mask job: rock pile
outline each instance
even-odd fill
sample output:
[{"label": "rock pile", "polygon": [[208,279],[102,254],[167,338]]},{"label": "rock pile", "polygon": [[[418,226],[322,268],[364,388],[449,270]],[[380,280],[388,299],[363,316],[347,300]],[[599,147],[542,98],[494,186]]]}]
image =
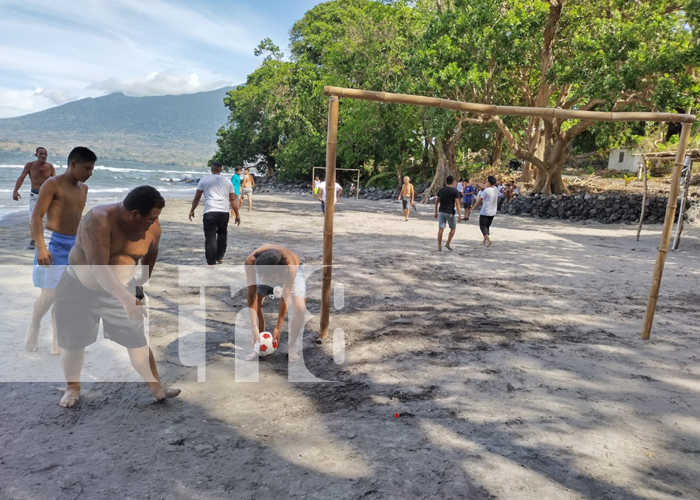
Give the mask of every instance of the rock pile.
[{"label": "rock pile", "polygon": [[[526,215],[542,218],[553,218],[575,220],[595,220],[602,223],[638,223],[641,212],[642,195],[633,194],[629,195],[604,195],[578,194],[576,195],[536,195],[516,197],[511,203],[504,204],[503,213],[511,215]],[[658,223],[664,220],[668,199],[663,197],[647,197],[646,204],[644,223]],[[698,219],[700,202],[697,197],[690,200],[689,209],[686,213],[687,218],[691,212]]]}]

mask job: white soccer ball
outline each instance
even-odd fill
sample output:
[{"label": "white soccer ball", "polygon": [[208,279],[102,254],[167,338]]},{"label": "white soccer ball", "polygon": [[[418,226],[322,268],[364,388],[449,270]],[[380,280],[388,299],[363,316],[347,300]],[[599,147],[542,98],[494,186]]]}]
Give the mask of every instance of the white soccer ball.
[{"label": "white soccer ball", "polygon": [[266,357],[274,353],[278,346],[276,341],[274,341],[272,333],[268,332],[261,332],[259,342],[255,343],[254,349],[257,354],[262,357]]}]

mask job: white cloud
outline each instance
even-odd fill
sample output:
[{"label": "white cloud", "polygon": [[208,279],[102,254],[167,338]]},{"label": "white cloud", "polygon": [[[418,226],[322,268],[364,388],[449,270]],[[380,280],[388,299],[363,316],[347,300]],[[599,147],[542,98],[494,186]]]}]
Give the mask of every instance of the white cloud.
[{"label": "white cloud", "polygon": [[[261,61],[252,55],[255,47],[263,37],[286,38],[279,26],[270,22],[270,13],[241,0],[220,3],[185,0],[123,0],[112,2],[89,0],[0,0],[0,116],[13,116],[37,111],[72,100],[120,91],[135,96],[192,93],[242,83]],[[43,35],[26,37],[39,27]]]},{"label": "white cloud", "polygon": [[139,97],[169,94],[187,94],[211,90],[223,87],[228,83],[224,80],[217,80],[202,82],[196,73],[187,74],[170,70],[157,73],[151,73],[144,77],[128,80],[123,80],[116,78],[112,78],[89,85],[88,89],[100,90],[106,93],[121,92],[127,95]]},{"label": "white cloud", "polygon": [[46,98],[54,104],[59,105],[76,100],[78,97],[71,95],[67,92],[62,90],[50,89],[44,89],[35,92],[36,96],[41,96]]}]

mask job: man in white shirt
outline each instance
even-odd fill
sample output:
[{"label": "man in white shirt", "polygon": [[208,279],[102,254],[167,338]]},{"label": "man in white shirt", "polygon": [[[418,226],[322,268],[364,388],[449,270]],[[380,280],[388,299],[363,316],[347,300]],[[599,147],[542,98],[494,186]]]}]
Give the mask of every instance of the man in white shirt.
[{"label": "man in white shirt", "polygon": [[[325,207],[326,187],[326,183],[325,179],[318,185],[318,198],[321,203],[322,213],[326,214],[325,213]],[[335,185],[335,203],[338,203],[343,191],[341,186],[336,182]]]},{"label": "man in white shirt", "polygon": [[482,244],[488,248],[491,244],[490,235],[490,227],[498,209],[498,192],[495,186],[497,182],[495,176],[488,176],[486,184],[480,183],[476,183],[482,188],[477,201],[474,205],[474,209],[482,204],[479,223],[480,229],[484,238]]},{"label": "man in white shirt", "polygon": [[222,166],[218,161],[211,164],[211,174],[203,176],[200,180],[192,204],[189,216],[190,221],[194,219],[196,209],[203,194],[205,207],[203,218],[203,223],[205,238],[205,252],[207,263],[210,266],[223,263],[223,259],[227,248],[227,229],[230,217],[229,210],[235,215],[235,225],[240,226],[240,217],[236,201],[235,188],[228,178],[221,176]]}]

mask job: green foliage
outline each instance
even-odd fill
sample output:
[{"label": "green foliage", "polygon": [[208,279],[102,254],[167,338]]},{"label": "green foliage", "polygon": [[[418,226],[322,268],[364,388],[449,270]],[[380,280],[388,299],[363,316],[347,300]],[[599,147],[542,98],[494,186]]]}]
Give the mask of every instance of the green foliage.
[{"label": "green foliage", "polygon": [[385,171],[377,174],[370,178],[366,183],[366,187],[379,187],[383,189],[395,187],[397,186],[397,179],[396,172],[390,171]]},{"label": "green foliage", "polygon": [[[307,178],[313,165],[324,165],[327,104],[322,88],[327,85],[432,96],[488,104],[556,107],[618,111],[683,111],[700,99],[700,85],[694,71],[700,66],[700,41],[698,34],[700,0],[677,2],[673,0],[562,0],[560,10],[557,3],[534,0],[410,0],[402,1],[334,0],[314,6],[290,29],[290,60],[266,37],[254,52],[263,59],[259,68],[249,76],[245,85],[229,93],[226,103],[230,111],[229,124],[220,130],[217,158],[230,165],[249,163],[278,172],[279,179]],[[344,99],[340,105],[338,168],[360,168],[375,184],[391,177],[386,173],[409,172],[415,180],[431,178],[439,157],[446,160],[452,171],[457,173],[462,151],[485,151],[484,157],[493,156],[504,130],[513,133],[502,156],[534,154],[532,135],[541,129],[545,143],[544,166],[559,169],[564,160],[555,151],[567,151],[572,140],[574,154],[601,151],[614,147],[637,145],[652,132],[651,127],[636,123],[593,123],[546,119],[543,123],[519,117],[505,117],[496,124],[489,116]],[[462,165],[468,176],[480,170],[482,163]]]}]

